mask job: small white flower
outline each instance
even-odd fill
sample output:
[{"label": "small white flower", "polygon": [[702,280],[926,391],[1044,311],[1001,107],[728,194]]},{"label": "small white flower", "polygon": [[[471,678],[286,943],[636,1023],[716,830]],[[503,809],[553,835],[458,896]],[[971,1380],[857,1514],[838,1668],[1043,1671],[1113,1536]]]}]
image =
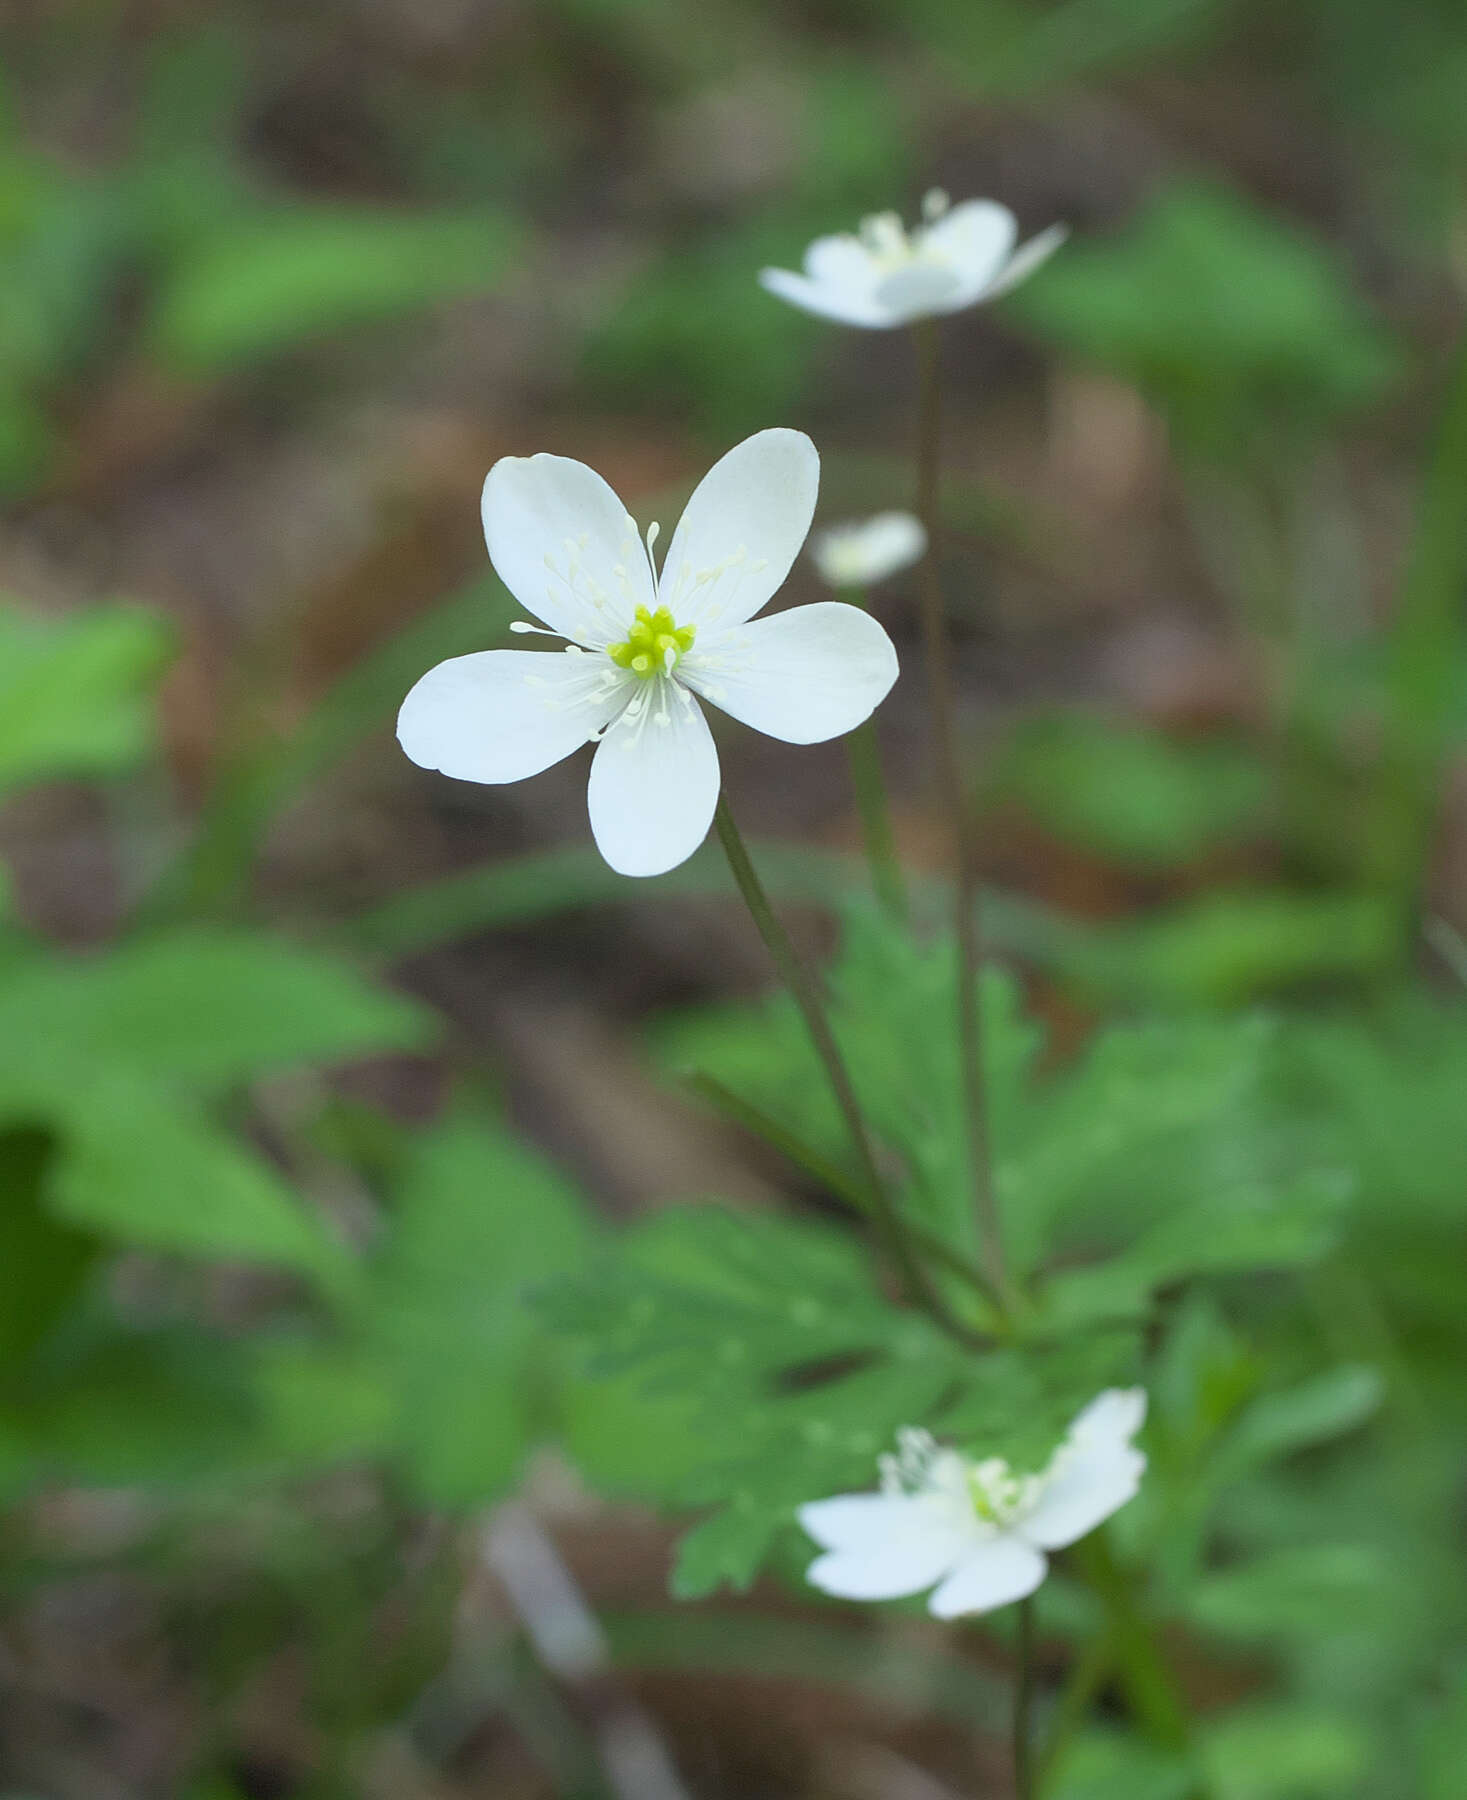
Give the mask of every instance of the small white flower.
[{"label": "small white flower", "polygon": [[1147,1459],[1130,1442],[1145,1420],[1145,1390],[1106,1390],[1080,1413],[1042,1474],[1019,1476],[1000,1458],[974,1463],[953,1449],[941,1447],[924,1430],[899,1433],[900,1454],[881,1458],[881,1491],[844,1495],[803,1505],[797,1514],[804,1529],[825,1551],[806,1572],[811,1584],[837,1597],[864,1600],[890,1599],[932,1589],[928,1610],[939,1619],[987,1611],[1024,1597],[1038,1588],[1048,1570],[1045,1552],[1076,1542],[1132,1498],[1138,1490]]},{"label": "small white flower", "polygon": [[758,278],[768,291],[813,314],[850,325],[874,329],[893,328],[926,317],[957,312],[1007,293],[1042,263],[1065,240],[1065,227],[1052,226],[1015,251],[1017,228],[1013,214],[999,202],[972,199],[950,208],[946,194],[935,188],[923,200],[924,222],[908,231],[897,213],[878,213],[863,220],[858,234],[837,234],[816,239],[805,252],[804,273],[766,267]]},{"label": "small white flower", "polygon": [[568,639],[562,654],[500,649],[453,658],[430,670],[410,691],[398,715],[398,739],[413,762],[464,780],[504,784],[540,773],[590,740],[598,740],[587,792],[593,834],[604,859],[621,874],[647,877],[674,868],[697,848],[712,821],[720,786],[718,756],[697,695],[771,737],[803,745],[850,732],[884,699],[898,673],[896,654],[882,626],[856,606],[824,601],[754,620],[784,581],[808,534],[818,489],[819,457],[804,433],[776,428],[755,434],[716,462],[690,498],[658,574],[654,557],[655,523],[645,537],[608,484],[583,463],[549,454],[499,460],[486,478],[481,509],[490,558],[507,589],[543,626],[520,622],[511,629]]},{"label": "small white flower", "polygon": [[865,520],[832,527],[818,534],[812,542],[812,555],[822,580],[836,589],[863,588],[884,580],[917,562],[927,550],[927,534],[921,522],[911,513],[890,510]]}]

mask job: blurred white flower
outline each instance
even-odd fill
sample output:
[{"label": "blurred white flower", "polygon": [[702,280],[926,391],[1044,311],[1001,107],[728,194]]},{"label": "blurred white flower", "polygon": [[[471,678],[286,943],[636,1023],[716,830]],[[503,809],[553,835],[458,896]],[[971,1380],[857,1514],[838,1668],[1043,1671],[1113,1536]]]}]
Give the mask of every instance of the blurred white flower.
[{"label": "blurred white flower", "polygon": [[918,561],[927,549],[927,534],[921,522],[911,513],[890,510],[864,520],[831,527],[815,536],[811,549],[820,577],[834,589],[862,588],[881,581]]},{"label": "blurred white flower", "polygon": [[991,200],[970,200],[950,208],[946,193],[934,188],[923,201],[924,222],[908,231],[897,213],[882,213],[863,219],[858,234],[843,233],[815,239],[805,254],[803,274],[776,268],[762,269],[759,280],[770,292],[811,313],[849,325],[875,329],[891,328],[930,316],[952,313],[1003,295],[1028,276],[1065,240],[1066,227],[1052,226],[1015,251],[1017,225],[1009,209]]},{"label": "blurred white flower", "polygon": [[595,739],[588,794],[592,830],[603,857],[618,873],[649,877],[677,866],[697,848],[712,821],[720,786],[718,756],[697,696],[786,743],[816,743],[850,731],[870,715],[897,678],[896,652],[882,627],[857,606],[823,601],[754,620],[784,581],[807,536],[818,488],[819,457],[807,436],[776,428],[756,434],[726,454],[695,489],[672,539],[659,577],[653,553],[659,527],[650,525],[644,542],[622,503],[601,477],[577,461],[547,454],[499,460],[486,478],[482,505],[488,553],[507,589],[543,626],[520,622],[510,629],[568,639],[562,654],[499,649],[453,658],[432,669],[411,689],[398,715],[398,739],[413,762],[464,780],[502,784],[535,775]]},{"label": "blurred white flower", "polygon": [[953,1449],[939,1446],[924,1430],[899,1433],[900,1454],[881,1457],[881,1491],[840,1496],[803,1505],[797,1514],[805,1530],[825,1551],[806,1572],[811,1584],[838,1597],[865,1600],[892,1599],[932,1588],[928,1610],[939,1619],[987,1611],[1029,1595],[1048,1572],[1045,1552],[1076,1542],[1137,1493],[1147,1460],[1130,1442],[1145,1420],[1146,1396],[1140,1389],[1104,1391],[1080,1413],[1042,1474],[1017,1476],[1001,1458],[974,1463]]}]

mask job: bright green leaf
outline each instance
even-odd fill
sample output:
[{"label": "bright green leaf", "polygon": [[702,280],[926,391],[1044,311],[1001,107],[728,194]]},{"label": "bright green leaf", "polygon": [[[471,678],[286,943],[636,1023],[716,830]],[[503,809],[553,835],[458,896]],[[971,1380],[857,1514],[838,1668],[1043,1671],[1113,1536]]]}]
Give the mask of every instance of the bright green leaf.
[{"label": "bright green leaf", "polygon": [[396,317],[450,299],[487,290],[502,277],[516,248],[515,235],[504,215],[493,213],[435,216],[305,207],[264,213],[249,222],[233,218],[226,228],[191,245],[159,295],[151,335],[160,356],[190,371],[213,371],[268,357],[319,336]]},{"label": "bright green leaf", "polygon": [[1279,1703],[1238,1709],[1207,1725],[1202,1735],[1202,1760],[1219,1800],[1338,1800],[1361,1774],[1369,1757],[1369,1739],[1358,1721],[1333,1713]]},{"label": "bright green leaf", "polygon": [[153,743],[152,691],[169,653],[171,636],[161,619],[134,607],[101,607],[60,620],[45,619],[0,604],[0,792],[36,780],[110,773],[141,760]]}]

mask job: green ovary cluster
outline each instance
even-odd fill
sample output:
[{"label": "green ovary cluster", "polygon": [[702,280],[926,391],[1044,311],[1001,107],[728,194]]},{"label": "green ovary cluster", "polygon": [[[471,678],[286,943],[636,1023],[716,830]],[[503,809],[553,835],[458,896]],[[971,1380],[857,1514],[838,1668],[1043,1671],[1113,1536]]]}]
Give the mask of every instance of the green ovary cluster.
[{"label": "green ovary cluster", "polygon": [[1003,1459],[993,1458],[969,1468],[967,1475],[968,1493],[974,1509],[979,1518],[990,1524],[1005,1525],[1021,1507],[1031,1484],[1015,1474]]},{"label": "green ovary cluster", "polygon": [[638,605],[634,622],[625,641],[609,645],[606,651],[615,664],[646,681],[672,669],[693,644],[697,629],[692,625],[678,627],[669,609],[661,605],[654,612],[644,605]]}]

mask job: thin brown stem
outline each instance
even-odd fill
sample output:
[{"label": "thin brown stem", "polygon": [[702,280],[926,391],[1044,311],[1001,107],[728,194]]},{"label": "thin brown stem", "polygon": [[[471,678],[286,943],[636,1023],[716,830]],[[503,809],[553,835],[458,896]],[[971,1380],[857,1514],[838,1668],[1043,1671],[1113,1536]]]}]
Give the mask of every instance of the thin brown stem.
[{"label": "thin brown stem", "polygon": [[917,512],[927,532],[928,550],[921,563],[921,613],[929,686],[929,702],[940,785],[953,836],[955,887],[955,935],[958,964],[958,1029],[973,1198],[985,1266],[998,1293],[1010,1297],[1002,1234],[993,1180],[980,1008],[981,945],[979,932],[977,866],[956,731],[949,634],[939,566],[939,483],[941,422],[937,324],[929,319],[913,326],[919,377],[919,409],[917,443]]},{"label": "thin brown stem", "polygon": [[956,1317],[925,1268],[881,1178],[867,1128],[843,1057],[830,1026],[818,985],[796,950],[768,898],[727,803],[720,794],[714,824],[735,881],[779,973],[801,1013],[815,1051],[824,1068],[850,1141],[862,1183],[869,1196],[871,1216],[910,1297],[946,1330],[964,1342],[975,1346],[986,1341]]}]

